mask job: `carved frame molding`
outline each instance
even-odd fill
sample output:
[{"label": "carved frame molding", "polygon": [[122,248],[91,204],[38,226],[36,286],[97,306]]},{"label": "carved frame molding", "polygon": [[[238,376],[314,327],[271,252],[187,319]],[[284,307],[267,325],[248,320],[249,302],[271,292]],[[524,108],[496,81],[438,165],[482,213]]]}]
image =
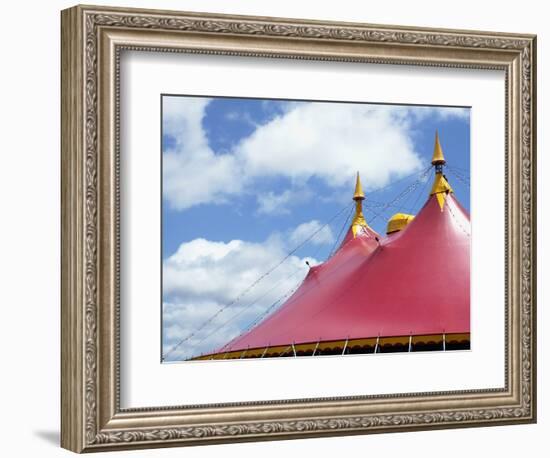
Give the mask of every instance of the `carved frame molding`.
[{"label": "carved frame molding", "polygon": [[[252,17],[78,6],[62,11],[62,446],[76,452],[177,445],[276,439],[418,429],[475,426],[536,421],[536,358],[535,311],[536,237],[535,165],[536,37],[509,34]],[[488,69],[500,69],[506,72],[506,184],[506,387],[502,390],[489,390],[294,400],[121,410],[120,405],[118,330],[119,224],[119,78],[120,52],[126,49],[148,52],[179,52],[281,58]]]}]

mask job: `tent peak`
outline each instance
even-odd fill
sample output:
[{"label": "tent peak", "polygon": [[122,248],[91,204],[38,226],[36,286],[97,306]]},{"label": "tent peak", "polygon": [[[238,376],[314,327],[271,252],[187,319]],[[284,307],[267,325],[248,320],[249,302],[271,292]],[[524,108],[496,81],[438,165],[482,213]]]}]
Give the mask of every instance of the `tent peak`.
[{"label": "tent peak", "polygon": [[446,198],[448,194],[453,192],[452,188],[445,177],[442,172],[436,172],[434,181],[430,195],[435,195],[439,203],[441,209],[442,209]]},{"label": "tent peak", "polygon": [[438,132],[436,130],[435,137],[434,149],[431,164],[437,166],[441,166],[445,164],[446,163],[440,143]]},{"label": "tent peak", "polygon": [[356,201],[365,199],[365,195],[363,191],[359,172],[357,172],[356,179],[355,191],[354,193],[353,200],[357,200]]},{"label": "tent peak", "polygon": [[364,217],[362,210],[362,201],[365,200],[365,195],[363,191],[361,182],[359,172],[357,172],[355,190],[353,198],[355,202],[355,214],[352,221],[351,225],[351,229],[355,238],[359,232],[369,227]]},{"label": "tent peak", "polygon": [[436,130],[435,138],[434,151],[431,164],[435,166],[435,178],[430,195],[435,195],[442,210],[447,195],[453,190],[443,173],[443,167],[446,163],[440,143],[438,133]]}]

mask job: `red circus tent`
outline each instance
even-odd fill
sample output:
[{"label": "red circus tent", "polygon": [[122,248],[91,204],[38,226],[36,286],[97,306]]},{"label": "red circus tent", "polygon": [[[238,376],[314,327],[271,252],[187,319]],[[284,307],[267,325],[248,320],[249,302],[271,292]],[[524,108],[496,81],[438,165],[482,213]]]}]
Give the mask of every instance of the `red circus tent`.
[{"label": "red circus tent", "polygon": [[435,167],[435,179],[429,198],[416,216],[399,214],[391,218],[388,225],[388,234],[382,237],[369,227],[362,214],[362,201],[364,197],[358,176],[354,198],[356,205],[355,217],[340,247],[326,262],[311,268],[301,285],[281,307],[257,325],[211,354],[202,356],[196,359],[217,359],[404,351],[469,348],[470,336],[470,224],[469,215],[456,199],[442,169],[445,162],[437,136],[432,163]]}]

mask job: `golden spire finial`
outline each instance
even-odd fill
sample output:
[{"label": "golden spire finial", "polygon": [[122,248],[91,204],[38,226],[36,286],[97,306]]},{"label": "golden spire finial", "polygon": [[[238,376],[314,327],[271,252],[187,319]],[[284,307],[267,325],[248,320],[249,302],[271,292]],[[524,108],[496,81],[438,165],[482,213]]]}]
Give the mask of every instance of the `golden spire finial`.
[{"label": "golden spire finial", "polygon": [[432,160],[432,165],[442,165],[446,163],[440,143],[439,138],[438,132],[436,130],[434,149]]},{"label": "golden spire finial", "polygon": [[359,200],[363,200],[365,199],[365,195],[362,188],[362,184],[361,184],[359,172],[357,172],[356,179],[356,184],[353,199],[354,200],[358,201]]},{"label": "golden spire finial", "polygon": [[437,172],[435,178],[430,195],[435,195],[439,203],[441,210],[445,202],[446,196],[454,191],[442,173]]},{"label": "golden spire finial", "polygon": [[436,131],[434,150],[431,164],[435,166],[435,178],[430,195],[435,195],[442,211],[447,194],[454,191],[443,174],[443,166],[446,162],[443,153],[439,140],[438,132]]},{"label": "golden spire finial", "polygon": [[353,199],[356,203],[355,214],[351,224],[351,227],[354,237],[356,236],[358,232],[364,228],[368,228],[367,224],[362,211],[362,202],[365,198],[360,179],[359,172],[357,172],[355,190],[354,194]]}]

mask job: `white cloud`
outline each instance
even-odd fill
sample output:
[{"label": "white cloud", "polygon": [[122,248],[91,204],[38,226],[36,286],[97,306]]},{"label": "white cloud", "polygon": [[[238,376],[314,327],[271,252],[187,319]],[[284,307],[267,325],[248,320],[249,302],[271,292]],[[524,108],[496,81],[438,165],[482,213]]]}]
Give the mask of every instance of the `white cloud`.
[{"label": "white cloud", "polygon": [[[292,256],[261,281],[239,300],[234,301],[266,272],[286,256],[286,248],[280,241],[280,237],[271,237],[264,243],[253,243],[240,240],[234,240],[226,243],[197,239],[181,244],[177,251],[163,263],[163,286],[164,300],[163,307],[164,353],[168,352],[182,339],[192,336],[167,356],[167,360],[177,360],[213,350],[227,342],[264,313],[275,303],[274,310],[285,301],[276,302],[300,283],[307,272],[306,259],[313,265],[317,263],[315,259]],[[228,307],[201,330],[202,325],[224,306]]]},{"label": "white cloud", "polygon": [[[227,203],[231,197],[254,189],[255,180],[266,177],[290,178],[289,188],[280,194],[268,192],[258,197],[258,213],[285,213],[298,194],[296,190],[314,176],[333,188],[352,184],[354,173],[360,171],[366,189],[386,186],[391,179],[407,175],[423,166],[412,142],[412,122],[430,116],[467,119],[470,110],[462,108],[411,107],[332,103],[288,103],[266,123],[258,126],[251,135],[243,139],[227,154],[217,154],[211,149],[202,126],[205,111],[210,99],[198,98],[164,97],[164,131],[177,139],[176,147],[164,153],[164,195],[174,208],[183,209],[206,203]],[[236,118],[235,112],[228,117]]]},{"label": "white cloud", "polygon": [[295,194],[289,189],[279,194],[273,192],[263,193],[257,197],[258,209],[258,213],[263,214],[289,214],[290,212],[288,207],[290,202]]},{"label": "white cloud", "polygon": [[391,177],[404,175],[419,168],[421,164],[409,134],[409,121],[398,108],[356,104],[311,103],[295,105],[292,110],[257,129],[252,135],[244,139],[236,148],[236,154],[252,176],[272,175],[282,175],[300,182],[314,176],[323,180],[330,186],[336,187],[352,183],[354,174],[359,170],[366,185],[370,187],[384,186]]},{"label": "white cloud", "polygon": [[310,241],[313,244],[318,245],[322,245],[334,243],[334,236],[329,225],[323,226],[317,219],[301,224],[290,233],[290,240],[292,244],[297,245],[302,243],[314,234]]},{"label": "white cloud", "polygon": [[255,128],[259,127],[259,125],[252,117],[249,112],[239,113],[241,112],[231,111],[233,112],[228,112],[225,117],[227,120],[232,121],[237,121],[245,123]]},{"label": "white cloud", "polygon": [[234,156],[230,154],[216,155],[209,146],[207,138],[202,126],[202,122],[209,99],[197,98],[165,97],[163,101],[163,120],[164,134],[170,135],[176,139],[176,147],[163,153],[163,193],[172,207],[180,210],[204,203],[226,202],[229,196],[242,190],[242,181],[236,178],[239,169]]},{"label": "white cloud", "polygon": [[294,205],[309,201],[314,195],[311,190],[295,183],[291,188],[287,189],[281,193],[275,193],[271,191],[258,194],[257,199],[258,208],[257,210],[259,214],[277,214],[281,215],[286,214],[290,214],[290,208]]}]

